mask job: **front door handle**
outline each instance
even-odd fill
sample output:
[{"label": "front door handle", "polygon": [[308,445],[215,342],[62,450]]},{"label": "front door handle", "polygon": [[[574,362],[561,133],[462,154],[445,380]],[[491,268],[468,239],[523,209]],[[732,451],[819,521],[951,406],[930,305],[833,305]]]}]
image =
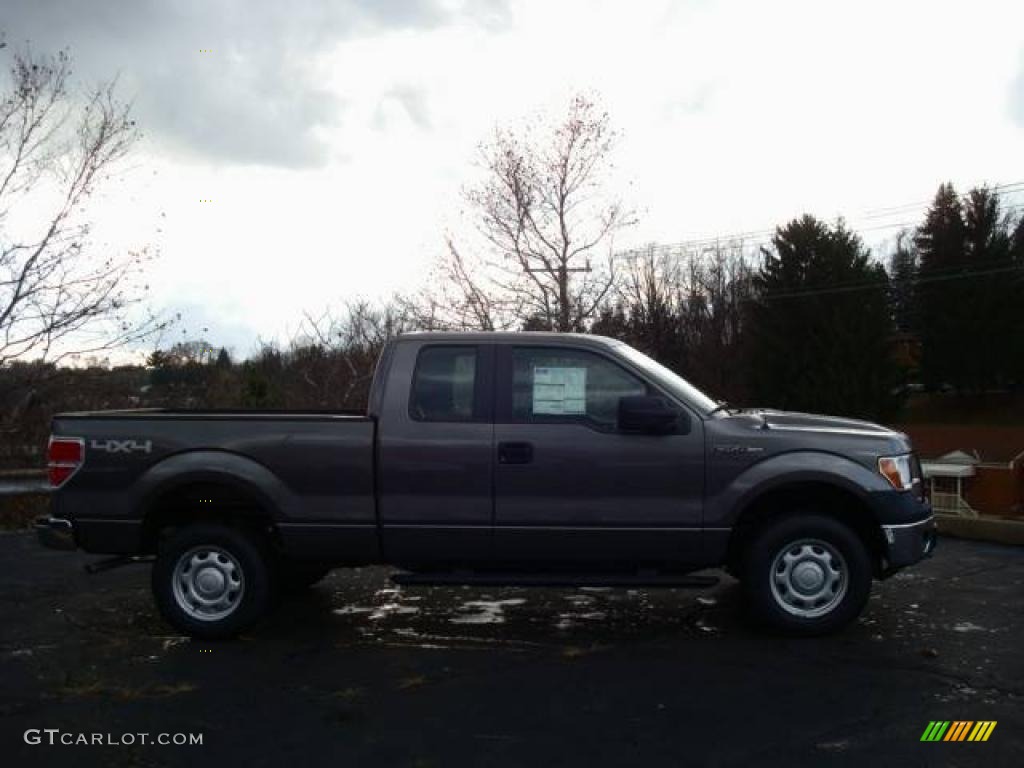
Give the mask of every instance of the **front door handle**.
[{"label": "front door handle", "polygon": [[532,462],[533,454],[533,444],[526,442],[502,442],[498,444],[498,459],[500,464],[527,464]]}]

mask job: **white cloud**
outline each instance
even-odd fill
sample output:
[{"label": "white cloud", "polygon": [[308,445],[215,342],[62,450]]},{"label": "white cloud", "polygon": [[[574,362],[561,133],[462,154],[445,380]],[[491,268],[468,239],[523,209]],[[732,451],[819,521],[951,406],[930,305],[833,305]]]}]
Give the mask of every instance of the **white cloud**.
[{"label": "white cloud", "polygon": [[[576,89],[596,90],[622,134],[618,156],[619,180],[644,217],[622,245],[767,228],[806,211],[828,217],[930,198],[941,180],[967,184],[1024,180],[1024,126],[1007,107],[1024,49],[1024,4],[992,1],[966,5],[923,2],[613,2],[535,0],[454,17],[449,23],[376,25],[322,44],[304,60],[300,51],[277,52],[301,65],[330,101],[344,105],[343,120],[319,123],[314,137],[325,149],[321,167],[281,168],[182,160],[154,138],[121,199],[108,201],[103,229],[122,241],[157,241],[164,255],[153,280],[162,303],[203,306],[214,336],[219,317],[234,339],[241,324],[266,338],[294,330],[304,309],[315,310],[357,294],[383,294],[416,284],[440,248],[443,228],[458,221],[459,186],[471,177],[475,147],[494,127],[541,109],[559,109]],[[221,143],[251,140],[249,126],[219,138]],[[265,27],[249,34],[255,41],[276,31]],[[190,120],[201,123],[203,102]]]}]

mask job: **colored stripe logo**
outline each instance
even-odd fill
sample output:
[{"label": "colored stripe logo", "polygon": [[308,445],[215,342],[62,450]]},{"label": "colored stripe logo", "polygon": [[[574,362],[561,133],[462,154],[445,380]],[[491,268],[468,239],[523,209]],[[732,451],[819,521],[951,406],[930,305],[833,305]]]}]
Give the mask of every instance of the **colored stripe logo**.
[{"label": "colored stripe logo", "polygon": [[921,737],[920,741],[987,741],[998,721],[930,721]]}]

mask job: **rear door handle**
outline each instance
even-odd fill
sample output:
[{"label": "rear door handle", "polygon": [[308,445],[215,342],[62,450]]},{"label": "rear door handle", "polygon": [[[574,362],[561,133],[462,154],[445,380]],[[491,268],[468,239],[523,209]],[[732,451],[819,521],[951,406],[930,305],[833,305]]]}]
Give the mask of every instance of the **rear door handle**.
[{"label": "rear door handle", "polygon": [[527,464],[532,462],[533,454],[533,444],[526,442],[502,442],[498,444],[498,461],[502,464]]}]

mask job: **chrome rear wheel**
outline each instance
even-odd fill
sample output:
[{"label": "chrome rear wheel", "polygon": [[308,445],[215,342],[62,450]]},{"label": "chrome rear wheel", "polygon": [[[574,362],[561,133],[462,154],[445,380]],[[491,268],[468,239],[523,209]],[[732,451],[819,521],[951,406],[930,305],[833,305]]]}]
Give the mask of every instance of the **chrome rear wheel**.
[{"label": "chrome rear wheel", "polygon": [[269,565],[272,558],[265,540],[254,530],[213,522],[197,522],[174,530],[161,538],[151,577],[154,598],[163,616],[178,630],[197,638],[218,639],[231,637],[252,626],[272,606],[273,586]]},{"label": "chrome rear wheel", "polygon": [[178,606],[188,615],[200,621],[220,621],[235,611],[241,603],[245,588],[245,580],[242,568],[236,558],[226,549],[216,546],[197,546],[183,553],[176,562],[173,577],[173,593]]}]

